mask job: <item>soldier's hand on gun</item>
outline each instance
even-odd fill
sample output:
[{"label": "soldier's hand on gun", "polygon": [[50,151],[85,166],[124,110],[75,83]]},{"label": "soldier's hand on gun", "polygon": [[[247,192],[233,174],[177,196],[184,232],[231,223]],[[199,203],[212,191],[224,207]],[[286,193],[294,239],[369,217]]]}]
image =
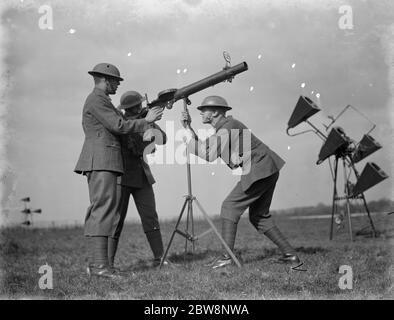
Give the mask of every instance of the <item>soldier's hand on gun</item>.
[{"label": "soldier's hand on gun", "polygon": [[155,107],[151,108],[153,109],[149,109],[149,110],[145,118],[145,119],[148,123],[152,123],[161,119],[163,114],[164,108],[163,108],[159,106]]},{"label": "soldier's hand on gun", "polygon": [[185,129],[186,128],[188,124],[189,126],[191,122],[191,118],[188,112],[189,111],[183,111],[181,114],[181,123]]}]

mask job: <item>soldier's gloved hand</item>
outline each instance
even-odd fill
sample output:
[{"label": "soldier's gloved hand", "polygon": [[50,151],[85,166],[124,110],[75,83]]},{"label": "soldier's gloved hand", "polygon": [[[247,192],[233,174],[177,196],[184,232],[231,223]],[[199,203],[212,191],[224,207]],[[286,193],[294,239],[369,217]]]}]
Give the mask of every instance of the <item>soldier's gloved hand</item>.
[{"label": "soldier's gloved hand", "polygon": [[145,131],[143,135],[143,141],[145,142],[149,142],[153,141],[155,137],[154,131],[153,129],[149,129]]},{"label": "soldier's gloved hand", "polygon": [[184,128],[186,128],[189,124],[190,126],[191,121],[191,118],[188,112],[189,111],[182,111],[181,116],[181,123]]},{"label": "soldier's gloved hand", "polygon": [[149,109],[149,110],[145,118],[145,119],[148,123],[152,123],[161,119],[163,114],[163,108],[159,106],[155,107],[151,108],[153,109]]}]

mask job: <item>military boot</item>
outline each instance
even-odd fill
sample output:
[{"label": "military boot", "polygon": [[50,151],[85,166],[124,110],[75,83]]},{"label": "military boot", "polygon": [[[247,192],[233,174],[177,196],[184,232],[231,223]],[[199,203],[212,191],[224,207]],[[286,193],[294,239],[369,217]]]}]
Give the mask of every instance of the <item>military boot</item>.
[{"label": "military boot", "polygon": [[[160,229],[156,229],[154,230],[146,233],[146,236],[153,254],[154,258],[151,264],[152,267],[156,267],[160,266],[161,260],[164,253],[164,249]],[[163,266],[167,266],[171,264],[170,263],[167,259],[163,262]]]},{"label": "military boot", "polygon": [[[237,229],[237,224],[230,220],[224,219],[222,219],[222,237],[225,242],[230,249],[232,252],[234,248],[234,247]],[[233,263],[233,261],[229,254],[226,251],[209,263],[206,265],[214,269],[221,268],[231,264]]]},{"label": "military boot", "polygon": [[272,242],[278,246],[282,253],[282,257],[278,258],[278,262],[283,263],[289,263],[293,265],[298,265],[298,266],[302,264],[294,249],[276,226],[275,226],[270,229],[269,230],[264,232],[264,235],[268,237]]}]

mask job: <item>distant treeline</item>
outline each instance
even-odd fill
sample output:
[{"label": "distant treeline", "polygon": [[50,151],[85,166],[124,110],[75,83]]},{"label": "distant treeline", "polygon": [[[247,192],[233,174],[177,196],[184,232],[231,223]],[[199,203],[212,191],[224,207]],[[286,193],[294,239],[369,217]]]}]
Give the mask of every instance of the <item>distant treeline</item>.
[{"label": "distant treeline", "polygon": [[[280,210],[274,210],[276,214],[297,215],[322,215],[331,214],[332,209],[331,205],[327,205],[320,203],[315,206],[299,207]],[[382,198],[382,199],[374,201],[368,201],[368,207],[371,212],[390,212],[394,211],[394,201],[386,198]],[[350,206],[351,212],[365,212],[362,200],[352,201]],[[342,205],[338,205],[339,213],[341,210],[346,211],[346,201]]]}]

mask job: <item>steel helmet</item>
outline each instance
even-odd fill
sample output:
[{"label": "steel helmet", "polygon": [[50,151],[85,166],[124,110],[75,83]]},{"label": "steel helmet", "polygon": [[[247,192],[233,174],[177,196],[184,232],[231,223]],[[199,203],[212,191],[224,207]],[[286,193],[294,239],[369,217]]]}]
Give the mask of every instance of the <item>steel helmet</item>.
[{"label": "steel helmet", "polygon": [[120,105],[117,107],[120,109],[125,109],[133,107],[138,105],[142,103],[142,102],[146,100],[146,98],[136,91],[127,91],[121,96],[120,101]]},{"label": "steel helmet", "polygon": [[93,76],[98,75],[103,75],[112,77],[118,79],[119,81],[123,81],[124,79],[120,77],[120,73],[118,68],[115,66],[111,64],[107,63],[99,63],[90,71],[88,71],[89,74]]},{"label": "steel helmet", "polygon": [[223,98],[219,96],[208,96],[203,100],[201,105],[196,108],[199,110],[200,110],[205,107],[219,107],[223,108],[227,111],[232,109],[233,108],[229,107],[227,101]]}]

